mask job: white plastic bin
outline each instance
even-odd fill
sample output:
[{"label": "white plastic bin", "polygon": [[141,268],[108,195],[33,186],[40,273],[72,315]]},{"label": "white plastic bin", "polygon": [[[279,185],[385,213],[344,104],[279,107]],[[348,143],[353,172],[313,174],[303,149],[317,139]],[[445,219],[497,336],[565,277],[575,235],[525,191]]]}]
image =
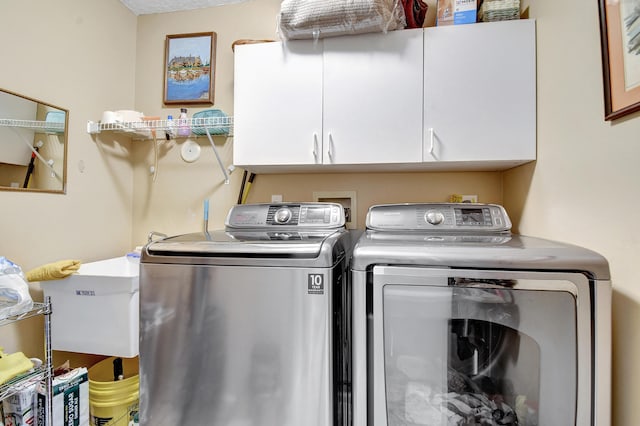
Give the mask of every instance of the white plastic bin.
[{"label": "white plastic bin", "polygon": [[124,357],[130,358],[138,355],[139,337],[139,262],[130,259],[126,256],[83,264],[77,273],[62,280],[40,282],[45,296],[50,296],[52,305],[52,349],[65,351]]}]

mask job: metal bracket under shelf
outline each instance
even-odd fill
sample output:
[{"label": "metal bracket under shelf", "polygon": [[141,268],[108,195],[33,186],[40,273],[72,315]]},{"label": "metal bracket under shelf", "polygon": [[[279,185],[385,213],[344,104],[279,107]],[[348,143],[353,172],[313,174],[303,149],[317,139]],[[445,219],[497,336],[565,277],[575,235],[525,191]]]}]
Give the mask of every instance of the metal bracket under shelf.
[{"label": "metal bracket under shelf", "polygon": [[182,138],[204,136],[208,138],[224,177],[225,184],[229,184],[229,171],[224,166],[213,140],[212,136],[224,136],[228,137],[233,136],[233,117],[204,117],[183,119],[167,120],[146,120],[135,122],[104,123],[88,121],[87,126],[87,132],[90,134],[98,134],[104,131],[110,131],[129,134],[132,139],[157,139],[157,135],[154,132],[177,134],[181,126],[189,127],[190,131],[190,136],[177,136]]}]

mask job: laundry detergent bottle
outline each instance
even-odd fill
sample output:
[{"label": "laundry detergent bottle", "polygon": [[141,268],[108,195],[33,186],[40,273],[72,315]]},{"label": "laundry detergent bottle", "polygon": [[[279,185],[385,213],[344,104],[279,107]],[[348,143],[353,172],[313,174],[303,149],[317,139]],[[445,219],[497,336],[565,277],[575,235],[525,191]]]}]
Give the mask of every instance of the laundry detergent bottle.
[{"label": "laundry detergent bottle", "polygon": [[184,137],[188,137],[190,135],[191,131],[189,124],[189,122],[187,116],[187,109],[185,108],[181,108],[180,116],[178,120],[178,136]]}]

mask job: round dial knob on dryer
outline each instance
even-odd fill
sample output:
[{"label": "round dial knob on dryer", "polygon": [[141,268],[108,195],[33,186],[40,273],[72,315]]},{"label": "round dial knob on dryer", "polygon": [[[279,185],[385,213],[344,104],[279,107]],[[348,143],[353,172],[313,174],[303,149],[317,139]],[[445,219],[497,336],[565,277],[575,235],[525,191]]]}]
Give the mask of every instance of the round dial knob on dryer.
[{"label": "round dial knob on dryer", "polygon": [[281,208],[276,211],[274,216],[274,220],[275,222],[280,224],[284,224],[289,222],[292,216],[292,211],[288,208]]},{"label": "round dial knob on dryer", "polygon": [[434,225],[438,225],[444,222],[444,216],[441,212],[433,210],[429,210],[425,215],[425,219],[429,224]]}]

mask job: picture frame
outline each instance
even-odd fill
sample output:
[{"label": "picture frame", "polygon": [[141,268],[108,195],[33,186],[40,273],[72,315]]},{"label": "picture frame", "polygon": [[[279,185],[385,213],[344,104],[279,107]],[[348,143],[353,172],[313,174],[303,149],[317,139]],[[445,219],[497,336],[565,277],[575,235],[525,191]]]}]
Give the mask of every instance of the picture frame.
[{"label": "picture frame", "polygon": [[[612,121],[640,110],[640,37],[633,38],[640,30],[640,0],[621,0],[617,1],[605,0],[599,0],[599,9],[604,93],[605,109],[604,117],[606,121]],[[625,25],[625,21],[629,22],[629,25]]]},{"label": "picture frame", "polygon": [[213,32],[166,35],[165,45],[164,80],[164,94],[163,101],[165,105],[184,105],[193,104],[212,105],[214,101],[215,61],[217,33]]}]

